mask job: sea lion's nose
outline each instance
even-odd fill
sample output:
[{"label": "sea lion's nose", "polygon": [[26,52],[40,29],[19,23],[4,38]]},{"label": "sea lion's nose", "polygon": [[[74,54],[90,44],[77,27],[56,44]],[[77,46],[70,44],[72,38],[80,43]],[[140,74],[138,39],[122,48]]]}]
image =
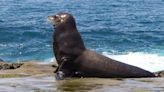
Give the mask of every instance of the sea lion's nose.
[{"label": "sea lion's nose", "polygon": [[50,20],[54,20],[55,18],[52,16],[48,16],[49,21]]}]

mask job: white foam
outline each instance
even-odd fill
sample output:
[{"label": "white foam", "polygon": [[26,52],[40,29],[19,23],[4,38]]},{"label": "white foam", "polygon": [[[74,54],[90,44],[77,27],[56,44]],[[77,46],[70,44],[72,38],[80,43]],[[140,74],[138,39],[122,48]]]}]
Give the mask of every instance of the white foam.
[{"label": "white foam", "polygon": [[103,52],[103,56],[104,55],[111,58],[115,60],[117,60],[121,62],[125,62],[124,63],[139,67],[146,70],[153,72],[160,71],[160,70],[164,70],[164,56],[160,56],[156,54],[150,54],[141,52],[131,53],[133,52],[123,55],[112,55],[106,52]]},{"label": "white foam", "polygon": [[55,57],[51,58],[50,58],[49,62],[55,62],[56,61]]},{"label": "white foam", "polygon": [[53,58],[48,58],[42,61],[45,61],[40,63],[44,64],[48,64],[53,62],[57,62],[56,61],[55,57],[51,57]]}]

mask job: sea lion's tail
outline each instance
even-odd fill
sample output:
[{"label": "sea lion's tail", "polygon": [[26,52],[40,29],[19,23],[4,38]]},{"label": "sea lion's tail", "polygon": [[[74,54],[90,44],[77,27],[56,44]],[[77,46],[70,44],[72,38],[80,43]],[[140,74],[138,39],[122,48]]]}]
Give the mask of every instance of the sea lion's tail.
[{"label": "sea lion's tail", "polygon": [[163,71],[157,71],[159,72],[154,72],[155,77],[162,77],[164,75]]}]

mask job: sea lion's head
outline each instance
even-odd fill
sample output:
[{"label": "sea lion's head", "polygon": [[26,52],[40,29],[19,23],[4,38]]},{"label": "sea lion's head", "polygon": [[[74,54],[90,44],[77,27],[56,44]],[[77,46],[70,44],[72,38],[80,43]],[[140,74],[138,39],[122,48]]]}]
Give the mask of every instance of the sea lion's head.
[{"label": "sea lion's head", "polygon": [[60,12],[56,14],[51,16],[48,16],[48,20],[52,25],[56,27],[62,25],[66,24],[67,25],[71,25],[69,26],[74,25],[75,25],[75,20],[71,14],[63,12]]}]

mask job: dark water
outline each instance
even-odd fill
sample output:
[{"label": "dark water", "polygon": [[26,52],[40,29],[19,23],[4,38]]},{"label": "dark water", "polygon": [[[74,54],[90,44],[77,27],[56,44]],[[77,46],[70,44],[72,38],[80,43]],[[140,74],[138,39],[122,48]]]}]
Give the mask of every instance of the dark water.
[{"label": "dark water", "polygon": [[[145,60],[145,56],[148,57],[153,57],[153,61],[164,64],[164,0],[1,0],[0,3],[0,58],[7,61],[30,60],[47,60],[53,57],[52,48],[52,27],[47,21],[46,17],[60,11],[64,11],[73,14],[76,19],[78,29],[81,34],[87,48],[91,49],[103,54],[111,56],[115,56],[124,55],[128,57],[134,56],[134,58],[141,57],[140,59],[141,61]],[[152,60],[152,58],[149,59]]]}]

